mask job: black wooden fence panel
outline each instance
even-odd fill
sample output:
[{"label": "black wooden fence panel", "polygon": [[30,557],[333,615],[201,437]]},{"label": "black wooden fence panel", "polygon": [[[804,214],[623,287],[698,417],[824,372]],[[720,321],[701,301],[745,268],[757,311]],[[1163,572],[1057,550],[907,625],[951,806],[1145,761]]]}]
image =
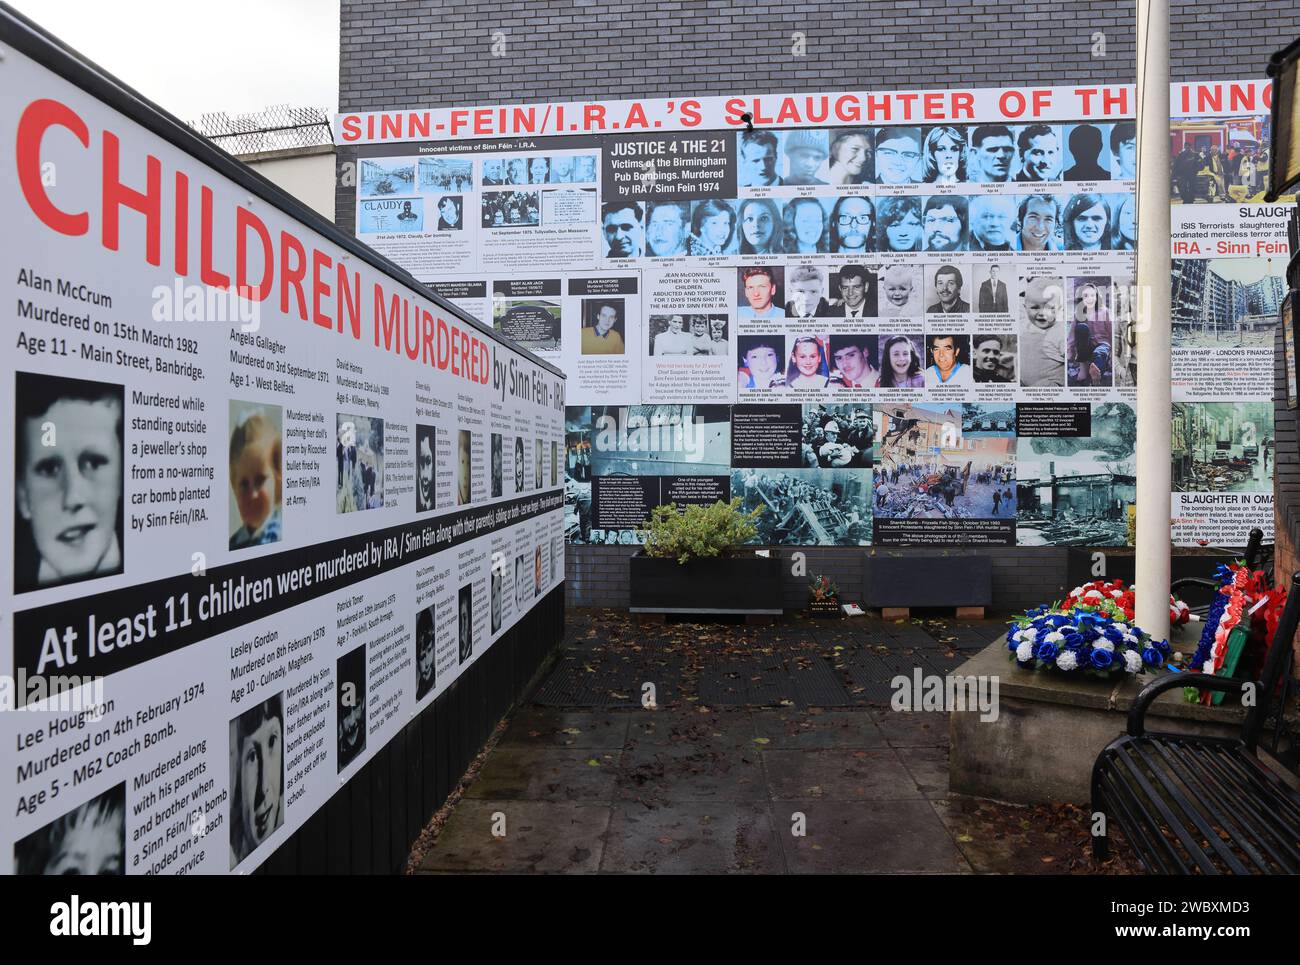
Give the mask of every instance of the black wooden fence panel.
[{"label": "black wooden fence panel", "polygon": [[402,872],[409,850],[426,822],[447,798],[498,723],[521,696],[549,653],[558,645],[564,633],[564,586],[558,585],[431,704],[413,719],[258,868],[258,874],[390,874]]}]

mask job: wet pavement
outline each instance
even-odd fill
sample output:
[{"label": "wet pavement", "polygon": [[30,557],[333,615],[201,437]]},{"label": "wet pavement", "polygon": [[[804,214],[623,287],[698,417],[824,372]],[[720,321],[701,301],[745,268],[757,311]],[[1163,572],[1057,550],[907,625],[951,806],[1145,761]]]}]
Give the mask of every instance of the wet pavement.
[{"label": "wet pavement", "polygon": [[1091,871],[1083,814],[1072,808],[1022,808],[954,795],[949,789],[947,713],[892,710],[889,680],[901,672],[947,673],[1005,630],[999,621],[918,620],[889,623],[868,618],[833,621],[790,619],[768,627],[691,624],[643,625],[616,611],[571,611],[566,645],[559,659],[465,783],[463,793],[440,813],[411,859],[415,873],[478,872],[571,873],[1046,873]]}]

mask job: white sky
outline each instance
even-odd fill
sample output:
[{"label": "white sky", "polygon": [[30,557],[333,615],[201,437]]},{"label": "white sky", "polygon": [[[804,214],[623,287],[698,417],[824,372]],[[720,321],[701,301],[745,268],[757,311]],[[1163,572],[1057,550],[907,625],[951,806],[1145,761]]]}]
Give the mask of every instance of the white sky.
[{"label": "white sky", "polygon": [[338,110],[339,0],[169,0],[9,0],[16,9],[88,59],[184,121],[196,121],[206,112],[244,113],[280,104]]}]

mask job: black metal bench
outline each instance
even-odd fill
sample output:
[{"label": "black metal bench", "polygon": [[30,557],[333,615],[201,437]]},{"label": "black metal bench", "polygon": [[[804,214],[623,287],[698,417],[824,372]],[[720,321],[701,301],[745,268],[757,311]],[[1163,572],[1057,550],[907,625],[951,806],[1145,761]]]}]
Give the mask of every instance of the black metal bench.
[{"label": "black metal bench", "polygon": [[[1103,860],[1109,855],[1108,829],[1119,826],[1147,872],[1170,874],[1300,873],[1300,795],[1260,761],[1256,753],[1260,735],[1270,714],[1283,715],[1284,707],[1272,707],[1280,679],[1290,674],[1292,647],[1300,617],[1300,572],[1292,577],[1289,596],[1259,682],[1191,673],[1165,675],[1143,689],[1129,712],[1127,732],[1105,748],[1095,762],[1092,779],[1092,813],[1103,817],[1102,833],[1093,835],[1094,859]],[[1147,731],[1145,719],[1148,708],[1162,692],[1187,686],[1242,695],[1254,689],[1239,738],[1223,738]]]}]

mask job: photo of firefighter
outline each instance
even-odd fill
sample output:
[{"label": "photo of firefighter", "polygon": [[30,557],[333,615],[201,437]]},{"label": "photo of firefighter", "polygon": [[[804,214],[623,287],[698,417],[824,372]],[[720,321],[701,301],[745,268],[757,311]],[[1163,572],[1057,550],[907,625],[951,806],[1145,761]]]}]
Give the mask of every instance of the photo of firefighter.
[{"label": "photo of firefighter", "polygon": [[38,830],[18,840],[14,846],[15,873],[19,875],[122,875],[126,873],[125,846],[125,783],[120,783],[74,808]]},{"label": "photo of firefighter", "polygon": [[384,423],[382,419],[339,413],[337,418],[336,460],[337,464],[336,507],[338,513],[347,513],[383,507],[384,477]]},{"label": "photo of firefighter", "polygon": [[908,405],[881,404],[875,407],[877,442],[873,512],[877,519],[925,519],[948,520],[977,519],[1015,519],[1015,480],[1016,440],[1013,431],[963,433],[963,427],[969,415],[968,406]]},{"label": "photo of firefighter", "polygon": [[336,720],[337,742],[337,772],[342,773],[366,747],[366,648],[364,644],[336,659]]},{"label": "photo of firefighter", "polygon": [[123,573],[123,549],[123,389],[121,385],[19,372],[15,373],[15,441],[14,592],[23,592]]},{"label": "photo of firefighter", "polygon": [[830,469],[871,467],[874,436],[874,425],[870,405],[831,405],[817,404],[803,406],[802,438],[801,443],[802,462],[805,467]]},{"label": "photo of firefighter", "polygon": [[737,469],[731,471],[731,495],[742,499],[745,512],[762,505],[764,512],[758,517],[756,542],[765,545],[829,545],[856,546],[870,544],[872,528],[870,498],[872,471],[860,469],[808,469],[791,470]]},{"label": "photo of firefighter", "polygon": [[229,745],[231,802],[231,868],[235,867],[266,841],[284,823],[284,772],[283,751],[284,731],[283,694],[276,693],[229,722]]},{"label": "photo of firefighter", "polygon": [[[1109,402],[1091,404],[1089,436],[1046,437],[1022,437],[1018,440],[1017,467],[1017,541],[1019,545],[1122,546],[1127,542],[1128,506],[1135,501],[1135,461],[1136,421],[1134,409],[1126,403]],[[1175,421],[1175,456],[1177,460],[1178,429]]]}]

